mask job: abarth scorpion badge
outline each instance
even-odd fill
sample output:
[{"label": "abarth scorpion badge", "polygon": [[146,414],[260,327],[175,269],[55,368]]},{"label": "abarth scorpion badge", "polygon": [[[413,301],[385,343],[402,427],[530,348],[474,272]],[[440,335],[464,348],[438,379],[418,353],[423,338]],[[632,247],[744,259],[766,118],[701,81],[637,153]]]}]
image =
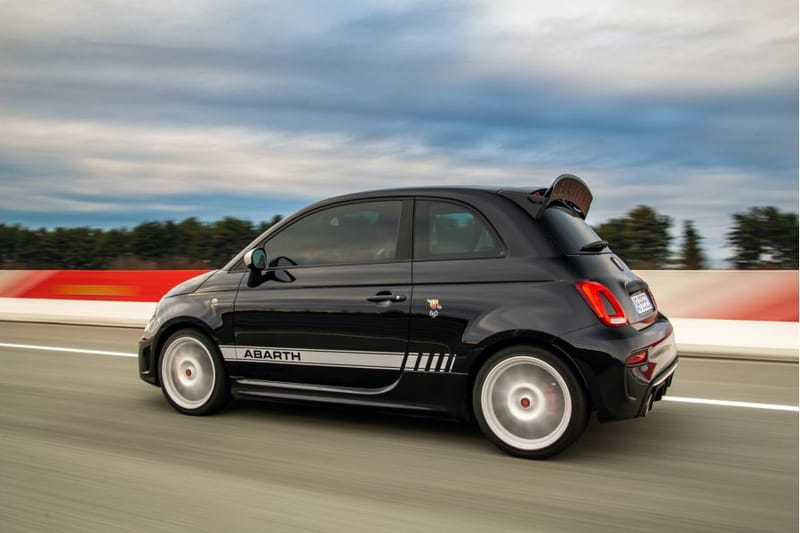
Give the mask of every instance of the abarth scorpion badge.
[{"label": "abarth scorpion badge", "polygon": [[427,300],[430,310],[428,315],[432,318],[436,318],[439,314],[439,312],[442,308],[441,304],[440,304],[438,299],[429,299]]}]

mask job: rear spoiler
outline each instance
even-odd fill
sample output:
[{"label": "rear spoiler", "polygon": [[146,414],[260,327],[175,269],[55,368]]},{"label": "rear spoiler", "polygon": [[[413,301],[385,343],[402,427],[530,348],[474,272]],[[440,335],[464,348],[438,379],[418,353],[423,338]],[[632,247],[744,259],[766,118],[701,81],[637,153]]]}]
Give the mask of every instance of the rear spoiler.
[{"label": "rear spoiler", "polygon": [[581,218],[585,219],[591,205],[593,198],[588,186],[585,182],[576,176],[569,174],[559,175],[550,187],[533,190],[511,189],[501,190],[497,193],[510,199],[519,205],[536,219],[540,218],[548,207],[555,204],[564,205],[572,210]]}]

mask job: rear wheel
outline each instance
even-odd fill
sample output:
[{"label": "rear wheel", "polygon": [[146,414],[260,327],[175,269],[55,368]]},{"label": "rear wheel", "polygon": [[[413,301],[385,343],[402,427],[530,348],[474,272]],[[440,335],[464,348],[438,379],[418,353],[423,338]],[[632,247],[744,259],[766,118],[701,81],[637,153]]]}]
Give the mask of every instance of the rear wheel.
[{"label": "rear wheel", "polygon": [[546,350],[530,346],[518,346],[502,350],[492,356],[479,371],[473,388],[473,405],[476,418],[483,433],[499,447],[513,455],[529,458],[545,458],[561,452],[577,439],[585,428],[588,417],[586,394],[572,370],[561,360]]},{"label": "rear wheel", "polygon": [[163,346],[159,362],[159,376],[162,390],[169,403],[177,410],[185,414],[196,415],[204,415],[220,410],[229,400],[229,387],[228,378],[218,349],[205,335],[193,330],[181,330],[170,336]]}]

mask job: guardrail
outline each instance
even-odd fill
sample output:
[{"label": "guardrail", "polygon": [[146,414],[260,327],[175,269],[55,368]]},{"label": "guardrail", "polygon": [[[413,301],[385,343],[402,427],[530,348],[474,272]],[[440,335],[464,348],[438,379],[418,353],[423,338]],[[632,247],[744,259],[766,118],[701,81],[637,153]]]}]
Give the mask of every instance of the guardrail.
[{"label": "guardrail", "polygon": [[674,326],[679,349],[683,355],[720,356],[735,358],[798,362],[798,271],[710,271],[653,270],[636,272],[651,285],[660,310],[669,317]]},{"label": "guardrail", "polygon": [[[798,362],[798,271],[639,271],[639,275],[648,281],[656,297],[659,309],[669,316],[675,328],[678,347],[683,355],[712,356],[792,362]],[[155,308],[156,303],[171,286],[205,271],[190,270],[110,271],[26,271],[0,270],[0,320],[46,322],[143,327]]]}]

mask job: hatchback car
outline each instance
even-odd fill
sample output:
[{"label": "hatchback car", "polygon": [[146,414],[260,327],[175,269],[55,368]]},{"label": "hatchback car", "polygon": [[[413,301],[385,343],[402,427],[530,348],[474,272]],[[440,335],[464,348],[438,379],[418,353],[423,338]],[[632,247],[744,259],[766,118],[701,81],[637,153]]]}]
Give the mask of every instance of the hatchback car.
[{"label": "hatchback car", "polygon": [[678,360],[671,324],[658,310],[647,283],[634,274],[585,221],[593,197],[585,183],[573,175],[562,175],[548,188],[408,188],[346,195],[313,204],[274,225],[222,268],[187,281],[173,288],[159,303],[139,345],[140,378],[161,388],[169,403],[183,414],[204,415],[221,409],[231,397],[357,405],[476,420],[483,433],[503,450],[521,457],[542,458],[562,451],[580,436],[592,411],[602,421],[644,416],[670,385]]}]

